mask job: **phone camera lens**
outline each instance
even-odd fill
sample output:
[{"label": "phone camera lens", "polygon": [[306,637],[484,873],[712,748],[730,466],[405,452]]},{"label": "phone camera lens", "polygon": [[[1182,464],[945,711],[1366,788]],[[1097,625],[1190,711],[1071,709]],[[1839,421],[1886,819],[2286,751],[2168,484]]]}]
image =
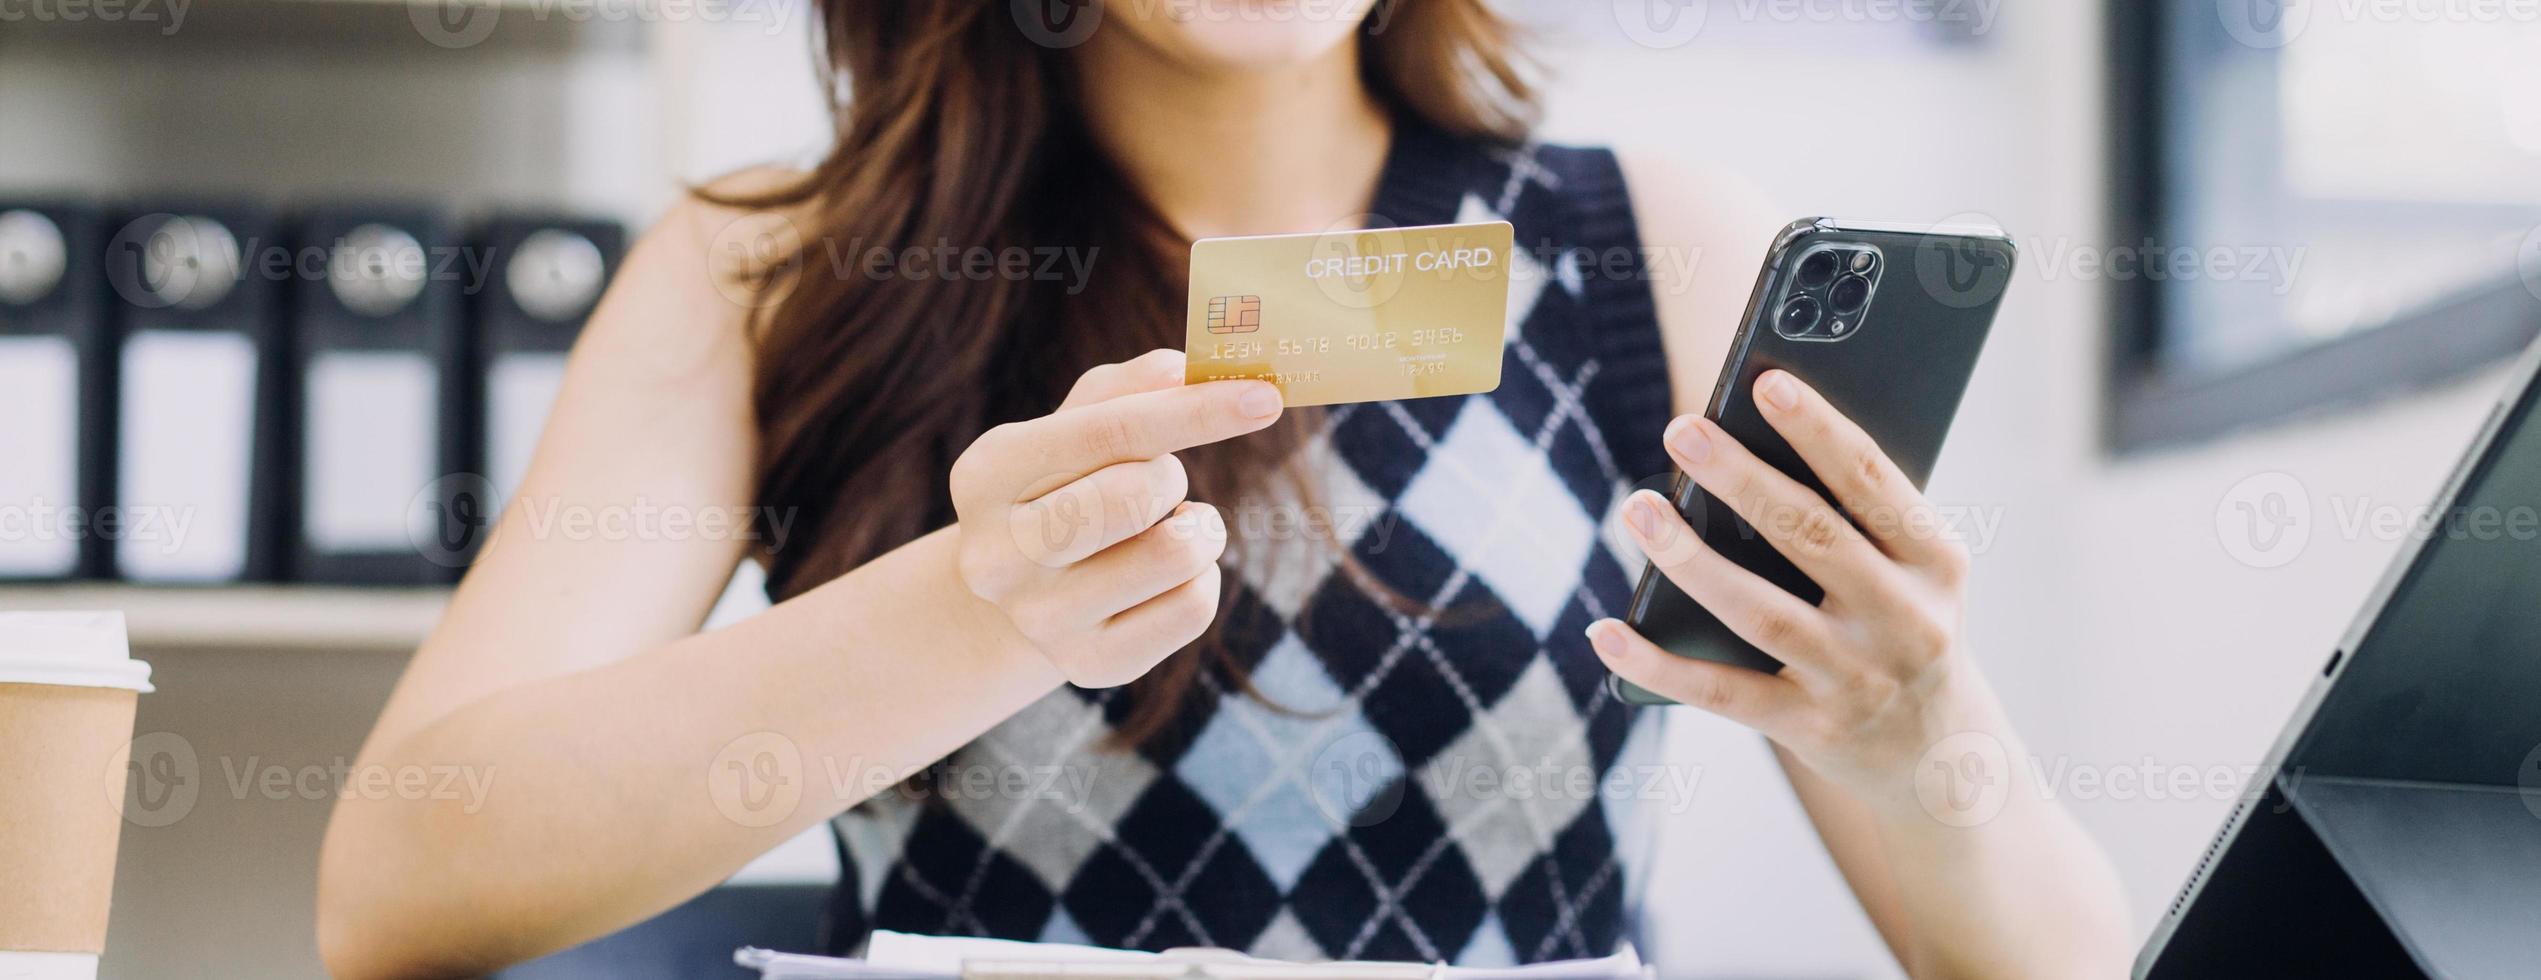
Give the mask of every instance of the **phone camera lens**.
[{"label": "phone camera lens", "polygon": [[1859,312],[1867,302],[1871,291],[1870,283],[1866,278],[1856,275],[1847,275],[1835,283],[1828,293],[1828,305],[1838,316],[1849,316]]},{"label": "phone camera lens", "polygon": [[1787,336],[1798,336],[1806,333],[1817,325],[1822,315],[1820,304],[1816,300],[1803,296],[1791,299],[1782,310],[1779,317],[1780,331]]},{"label": "phone camera lens", "polygon": [[1819,251],[1804,258],[1797,269],[1797,281],[1802,288],[1813,289],[1822,287],[1835,277],[1841,266],[1841,259],[1832,251]]},{"label": "phone camera lens", "polygon": [[1849,269],[1852,273],[1866,277],[1872,274],[1878,263],[1877,252],[1867,249],[1853,253],[1849,262]]}]

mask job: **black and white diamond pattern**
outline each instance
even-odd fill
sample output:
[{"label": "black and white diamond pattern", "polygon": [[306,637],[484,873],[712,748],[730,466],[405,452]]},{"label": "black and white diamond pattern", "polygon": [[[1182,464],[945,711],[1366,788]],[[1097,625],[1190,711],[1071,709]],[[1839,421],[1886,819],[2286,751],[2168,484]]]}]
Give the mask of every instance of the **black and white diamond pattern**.
[{"label": "black and white diamond pattern", "polygon": [[[1308,863],[1343,829],[1352,814],[1340,811],[1355,794],[1335,780],[1358,780],[1380,786],[1402,778],[1402,759],[1360,713],[1360,708],[1327,678],[1313,653],[1292,635],[1274,648],[1252,675],[1253,684],[1272,707],[1248,697],[1225,695],[1217,712],[1175,771],[1212,809],[1282,891],[1291,890]],[[1321,771],[1317,763],[1346,763],[1335,771]],[[1365,745],[1370,750],[1351,754],[1353,745]]]},{"label": "black and white diamond pattern", "polygon": [[[1337,567],[1335,551],[1351,548],[1370,534],[1384,535],[1388,500],[1361,480],[1353,468],[1339,463],[1329,436],[1315,439],[1300,449],[1300,464],[1321,475],[1321,498],[1311,504],[1320,512],[1301,516],[1314,518],[1329,537],[1324,539],[1292,531],[1303,522],[1292,518],[1285,525],[1292,530],[1264,535],[1268,540],[1250,541],[1235,571],[1264,607],[1283,621],[1293,620],[1312,594]],[[1262,509],[1246,506],[1233,516],[1240,530],[1276,530]],[[1293,514],[1296,502],[1283,500]]]},{"label": "black and white diamond pattern", "polygon": [[[1052,892],[1064,888],[1087,859],[1105,846],[1118,822],[1157,777],[1156,769],[1135,753],[1100,753],[1092,743],[1110,732],[1098,707],[1073,697],[1042,699],[979,739],[962,757],[965,766],[984,766],[993,774],[1013,773],[1025,785],[1046,781],[1045,792],[972,792],[959,784],[944,790],[948,808],[997,850],[1006,851]],[[965,902],[977,901],[979,881],[988,862],[982,857],[960,894]]]},{"label": "black and white diamond pattern", "polygon": [[[1261,698],[1244,695],[1213,671],[1173,737],[1124,753],[1103,744],[1127,703],[1119,692],[1057,692],[956,754],[953,766],[1059,767],[1093,776],[1032,798],[878,799],[839,819],[862,927],[1078,942],[1135,948],[1218,945],[1275,957],[1440,960],[1486,965],[1605,954],[1621,940],[1631,899],[1626,861],[1648,829],[1635,801],[1604,792],[1617,766],[1638,765],[1657,737],[1658,718],[1613,701],[1581,629],[1628,602],[1637,559],[1613,532],[1614,509],[1632,482],[1593,407],[1605,373],[1578,262],[1565,247],[1614,245],[1569,240],[1567,180],[1620,190],[1605,154],[1539,148],[1499,157],[1468,150],[1435,168],[1468,175],[1463,196],[1409,222],[1509,219],[1519,232],[1502,387],[1489,395],[1341,406],[1307,449],[1335,542],[1255,541],[1233,570],[1229,638]],[[1337,551],[1403,601],[1373,593],[1340,568]]]},{"label": "black and white diamond pattern", "polygon": [[1552,427],[1522,435],[1488,399],[1469,399],[1446,438],[1428,447],[1429,463],[1398,500],[1397,508],[1473,572],[1506,606],[1540,637],[1548,631],[1578,583],[1580,567],[1596,540],[1596,525],[1577,497],[1552,470],[1539,439],[1550,440]]}]

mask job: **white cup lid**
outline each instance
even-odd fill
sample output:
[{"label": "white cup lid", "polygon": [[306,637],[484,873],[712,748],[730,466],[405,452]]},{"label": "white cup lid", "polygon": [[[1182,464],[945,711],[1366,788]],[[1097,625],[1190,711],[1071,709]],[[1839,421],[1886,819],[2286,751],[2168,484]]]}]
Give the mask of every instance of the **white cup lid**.
[{"label": "white cup lid", "polygon": [[0,682],[114,688],[150,693],[150,664],[131,658],[122,612],[0,612]]},{"label": "white cup lid", "polygon": [[92,980],[96,977],[99,958],[98,954],[78,953],[31,952],[0,951],[0,980]]}]

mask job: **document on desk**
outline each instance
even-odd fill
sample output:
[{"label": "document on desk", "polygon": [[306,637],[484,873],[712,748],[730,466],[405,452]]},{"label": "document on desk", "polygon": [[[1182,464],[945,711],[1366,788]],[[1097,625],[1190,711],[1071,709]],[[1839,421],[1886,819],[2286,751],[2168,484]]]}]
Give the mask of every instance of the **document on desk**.
[{"label": "document on desk", "polygon": [[1226,950],[1186,949],[1159,953],[978,938],[921,936],[881,930],[874,933],[863,959],[842,959],[745,948],[735,952],[736,964],[761,971],[763,980],[1028,980],[1265,980],[1643,980],[1654,975],[1629,946],[1610,957],[1503,968],[1471,968],[1400,962],[1340,962],[1305,964],[1255,958]]}]

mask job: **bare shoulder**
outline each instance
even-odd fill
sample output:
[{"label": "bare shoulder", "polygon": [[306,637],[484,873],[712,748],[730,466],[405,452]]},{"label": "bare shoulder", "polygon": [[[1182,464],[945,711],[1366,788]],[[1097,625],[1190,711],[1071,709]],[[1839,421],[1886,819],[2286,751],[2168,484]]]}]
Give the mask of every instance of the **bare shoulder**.
[{"label": "bare shoulder", "polygon": [[800,169],[778,166],[760,166],[737,171],[711,180],[682,197],[656,229],[663,234],[679,234],[687,245],[702,251],[713,263],[713,271],[726,275],[765,271],[765,264],[787,258],[771,251],[781,244],[798,246],[809,208],[801,204],[758,206],[743,202],[778,196],[799,186],[808,175]]},{"label": "bare shoulder", "polygon": [[1660,238],[1691,239],[1734,237],[1753,238],[1759,254],[1787,219],[1773,210],[1760,186],[1743,174],[1706,159],[1681,151],[1623,144],[1615,152],[1626,179],[1645,239]]},{"label": "bare shoulder", "polygon": [[808,207],[801,204],[754,205],[754,199],[773,197],[798,185],[806,175],[795,168],[764,166],[737,171],[715,179],[682,196],[640,240],[628,266],[649,260],[655,273],[666,275],[689,289],[705,285],[735,301],[736,312],[747,313],[765,299],[751,295],[753,285],[765,273],[793,257],[807,231]]},{"label": "bare shoulder", "polygon": [[799,209],[751,207],[729,203],[781,190],[801,178],[800,171],[766,166],[742,171],[709,182],[696,193],[683,194],[631,247],[606,297],[593,315],[582,344],[583,360],[600,362],[613,373],[632,372],[648,383],[712,377],[725,384],[737,372],[746,374],[751,324],[771,297],[758,286],[761,271],[800,245]]},{"label": "bare shoulder", "polygon": [[1679,410],[1688,412],[1704,402],[1735,332],[1759,266],[1777,232],[1790,221],[1751,180],[1714,162],[1678,153],[1626,145],[1616,149],[1641,235]]},{"label": "bare shoulder", "polygon": [[801,168],[773,164],[748,167],[719,176],[709,181],[701,188],[709,197],[732,198],[766,194],[796,185],[809,174]]}]

